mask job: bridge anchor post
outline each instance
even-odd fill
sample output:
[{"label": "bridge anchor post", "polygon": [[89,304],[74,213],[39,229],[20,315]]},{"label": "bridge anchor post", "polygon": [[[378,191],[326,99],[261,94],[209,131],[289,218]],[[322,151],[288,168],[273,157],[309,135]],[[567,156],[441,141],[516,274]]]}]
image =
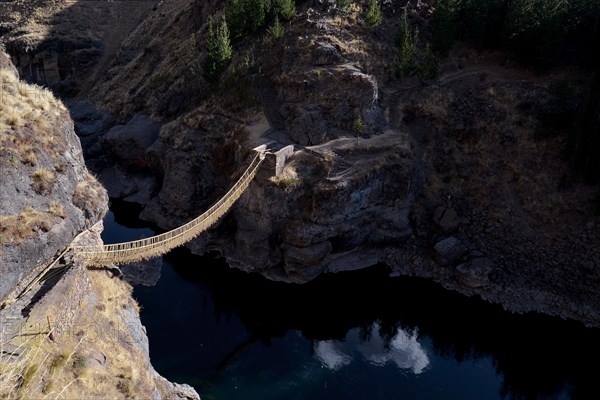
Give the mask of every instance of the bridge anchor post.
[{"label": "bridge anchor post", "polygon": [[273,176],[278,177],[282,173],[285,166],[286,161],[293,155],[294,151],[294,145],[289,145],[282,148],[274,152],[268,151],[266,145],[262,145],[252,149],[264,154],[263,171],[268,171],[264,174],[270,174],[269,177]]}]

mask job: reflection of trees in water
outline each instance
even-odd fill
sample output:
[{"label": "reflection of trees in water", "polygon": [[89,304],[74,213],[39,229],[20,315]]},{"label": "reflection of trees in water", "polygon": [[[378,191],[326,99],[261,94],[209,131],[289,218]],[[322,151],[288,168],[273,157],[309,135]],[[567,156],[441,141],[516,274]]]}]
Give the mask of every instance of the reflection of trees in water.
[{"label": "reflection of trees in water", "polygon": [[359,340],[369,341],[373,334],[371,328],[376,321],[378,327],[377,332],[388,348],[399,329],[409,333],[418,332],[419,337],[429,337],[436,355],[461,362],[491,356],[497,372],[503,376],[502,396],[512,398],[543,398],[556,395],[567,386],[572,388],[574,398],[596,392],[595,377],[583,364],[584,359],[600,360],[600,346],[594,339],[599,330],[584,329],[578,324],[536,315],[520,316],[509,314],[499,307],[446,291],[427,281],[409,278],[389,279],[384,267],[332,276],[323,276],[308,284],[300,286],[269,282],[260,277],[247,275],[235,270],[208,267],[186,268],[186,264],[198,264],[192,260],[179,260],[177,271],[189,280],[203,282],[211,288],[216,311],[223,319],[237,314],[253,339],[269,343],[272,339],[283,336],[290,330],[299,330],[309,340],[343,340],[351,329],[358,329]]}]

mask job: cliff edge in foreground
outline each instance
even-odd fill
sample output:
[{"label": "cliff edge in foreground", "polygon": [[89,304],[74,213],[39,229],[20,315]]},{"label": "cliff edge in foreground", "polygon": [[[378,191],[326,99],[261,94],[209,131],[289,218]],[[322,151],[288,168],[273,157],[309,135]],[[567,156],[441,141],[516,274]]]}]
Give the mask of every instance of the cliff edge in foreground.
[{"label": "cliff edge in foreground", "polygon": [[[179,399],[200,399],[190,386],[173,384],[156,373],[150,363],[147,336],[139,318],[139,309],[131,295],[131,286],[114,276],[112,271],[105,269],[91,269],[72,259],[68,252],[60,262],[50,264],[75,240],[86,243],[101,243],[102,219],[107,210],[108,198],[105,190],[86,169],[79,140],[75,134],[72,120],[65,106],[46,89],[20,81],[17,72],[7,55],[0,51],[0,79],[2,91],[0,101],[0,254],[1,265],[0,294],[4,306],[0,313],[0,396],[4,398],[42,398],[49,397],[109,399],[124,398]],[[38,282],[37,278],[48,266],[52,267]]]}]

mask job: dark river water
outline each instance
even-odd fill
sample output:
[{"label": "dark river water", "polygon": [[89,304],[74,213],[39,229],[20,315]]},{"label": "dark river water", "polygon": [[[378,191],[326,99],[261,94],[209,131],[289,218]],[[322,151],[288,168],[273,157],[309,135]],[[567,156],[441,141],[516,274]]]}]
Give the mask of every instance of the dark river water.
[{"label": "dark river water", "polygon": [[[600,330],[584,329],[580,324],[537,315],[512,315],[493,305],[446,291],[427,281],[414,278],[389,278],[385,267],[321,277],[303,286],[276,283],[231,269],[221,260],[191,255],[187,250],[178,250],[164,257],[161,275],[155,287],[135,286],[134,295],[141,306],[141,317],[149,338],[151,360],[157,371],[170,380],[193,385],[204,400],[285,400],[474,399],[600,399]],[[111,212],[106,218],[104,240],[109,243],[149,236],[155,233],[136,220],[136,209],[119,204],[112,204],[118,221]]]}]

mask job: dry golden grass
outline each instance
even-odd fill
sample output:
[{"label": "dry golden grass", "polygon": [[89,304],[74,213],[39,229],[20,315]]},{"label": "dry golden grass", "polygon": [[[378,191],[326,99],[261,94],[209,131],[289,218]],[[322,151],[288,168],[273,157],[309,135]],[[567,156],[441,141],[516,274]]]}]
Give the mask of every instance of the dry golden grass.
[{"label": "dry golden grass", "polygon": [[50,213],[36,210],[31,207],[27,207],[18,215],[0,216],[0,233],[5,243],[19,244],[28,239],[36,236],[41,232],[46,232],[51,229],[54,216]]},{"label": "dry golden grass", "polygon": [[[94,399],[145,398],[154,388],[154,377],[150,374],[148,358],[132,337],[132,328],[124,317],[126,311],[139,313],[139,308],[131,296],[132,287],[125,282],[112,277],[111,273],[105,270],[87,270],[91,285],[90,299],[95,298],[95,307],[89,307],[86,301],[78,310],[78,315],[73,327],[65,333],[50,336],[50,331],[55,329],[56,317],[59,313],[58,306],[53,304],[43,311],[33,310],[27,325],[39,327],[37,332],[27,328],[21,338],[9,340],[2,338],[2,350],[10,341],[10,353],[14,353],[17,357],[0,357],[0,398],[11,399],[76,399],[85,398]],[[102,367],[95,365],[91,356],[95,353],[102,353],[107,359],[106,365]],[[50,318],[50,327],[46,322]]]},{"label": "dry golden grass", "polygon": [[38,158],[36,150],[32,147],[28,146],[30,147],[27,147],[23,148],[22,155],[22,162],[28,165],[32,166],[36,166],[38,163]]},{"label": "dry golden grass", "polygon": [[5,399],[33,399],[50,398],[54,399],[63,398],[71,386],[87,374],[87,370],[81,350],[81,345],[85,336],[75,344],[71,341],[56,342],[50,338],[54,336],[50,330],[38,331],[25,329],[22,336],[29,335],[30,339],[25,341],[18,338],[4,338],[2,345],[18,345],[17,350],[8,351],[9,357],[0,358],[0,396]]},{"label": "dry golden grass", "polygon": [[17,127],[24,126],[33,122],[39,123],[43,117],[50,118],[58,115],[66,109],[63,103],[54,97],[51,91],[45,88],[35,85],[25,83],[20,81],[12,71],[3,68],[0,72],[0,110],[2,111],[0,118],[0,127],[5,129],[8,127]]},{"label": "dry golden grass", "polygon": [[294,190],[300,186],[301,180],[296,171],[293,165],[288,165],[284,169],[280,175],[276,177],[274,176],[270,178],[271,182],[283,188],[288,193]]},{"label": "dry golden grass", "polygon": [[67,111],[62,102],[54,97],[48,89],[35,85],[31,85],[20,81],[13,71],[6,69],[0,69],[0,154],[11,154],[25,164],[34,166],[38,164],[41,154],[47,154],[54,158],[60,157],[66,149],[67,144],[63,138],[57,139],[56,131],[60,129],[59,118],[63,117]]},{"label": "dry golden grass", "polygon": [[81,209],[98,210],[104,207],[105,198],[104,189],[95,177],[86,171],[85,180],[78,183],[76,186],[73,197],[73,204]]},{"label": "dry golden grass", "polygon": [[63,205],[60,204],[55,201],[51,202],[51,203],[48,211],[52,214],[58,217],[63,219],[66,217],[66,213]]},{"label": "dry golden grass", "polygon": [[39,194],[50,194],[54,186],[56,179],[56,175],[51,171],[45,168],[38,168],[30,177],[32,182],[31,184],[34,190]]}]

